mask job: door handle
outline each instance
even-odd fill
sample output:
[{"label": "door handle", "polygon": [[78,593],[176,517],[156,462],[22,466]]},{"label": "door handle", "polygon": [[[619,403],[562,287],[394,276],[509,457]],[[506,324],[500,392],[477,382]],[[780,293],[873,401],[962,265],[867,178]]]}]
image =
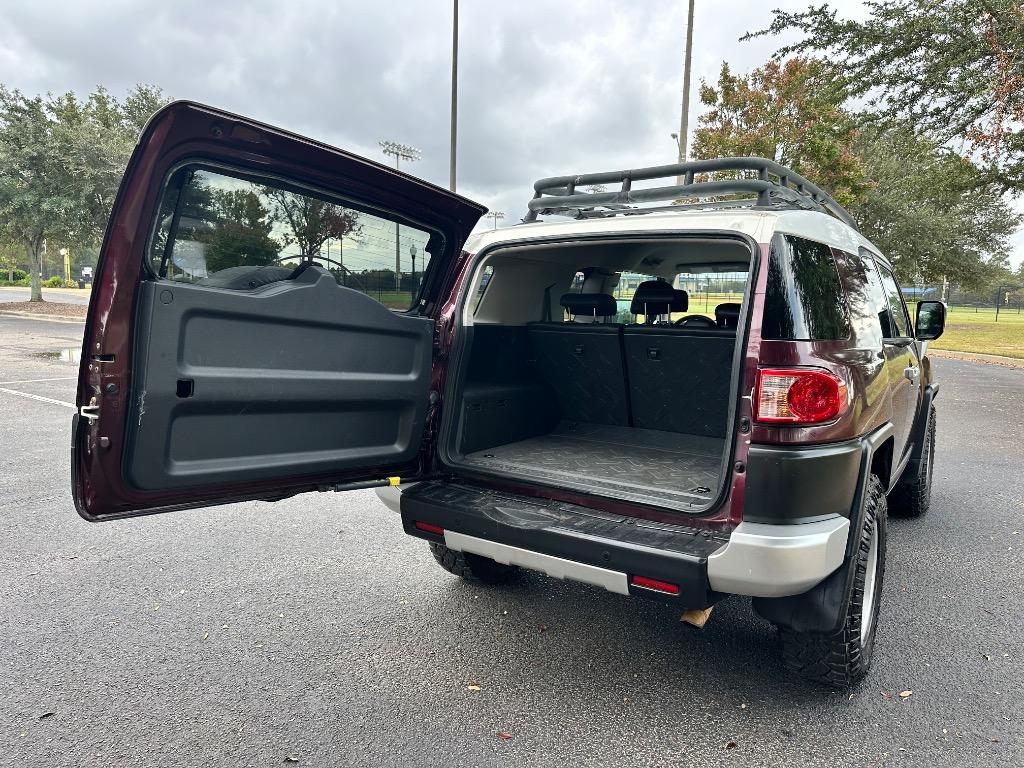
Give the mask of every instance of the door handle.
[{"label": "door handle", "polygon": [[912,382],[916,382],[920,372],[918,367],[913,366],[909,366],[904,369],[904,375],[908,380]]}]

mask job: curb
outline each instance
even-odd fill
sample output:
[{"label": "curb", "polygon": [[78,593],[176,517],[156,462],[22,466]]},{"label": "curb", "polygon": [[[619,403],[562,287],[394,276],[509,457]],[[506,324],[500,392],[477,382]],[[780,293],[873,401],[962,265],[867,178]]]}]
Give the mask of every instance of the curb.
[{"label": "curb", "polygon": [[1014,368],[1024,368],[1024,359],[984,353],[975,353],[929,348],[926,355],[942,358],[978,363],[998,365]]},{"label": "curb", "polygon": [[63,323],[72,323],[85,324],[85,318],[61,315],[49,315],[26,312],[21,312],[4,310],[0,310],[0,316],[24,318]]}]

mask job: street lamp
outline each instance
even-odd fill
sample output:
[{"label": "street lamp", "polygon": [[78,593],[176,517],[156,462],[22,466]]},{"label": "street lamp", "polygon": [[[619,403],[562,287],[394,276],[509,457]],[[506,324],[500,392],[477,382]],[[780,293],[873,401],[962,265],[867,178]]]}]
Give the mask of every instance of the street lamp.
[{"label": "street lamp", "polygon": [[501,211],[492,211],[488,213],[487,212],[486,217],[492,219],[494,223],[493,229],[496,230],[498,221],[505,218],[505,213]]},{"label": "street lamp", "polygon": [[[418,161],[421,157],[421,150],[401,143],[388,140],[380,140],[379,145],[384,155],[395,157],[395,169],[399,170],[399,160],[403,159],[410,162]],[[400,291],[400,246],[399,242],[400,226],[396,221],[395,253],[396,257],[395,280],[396,292]]]},{"label": "street lamp", "polygon": [[410,244],[410,252],[412,269],[411,284],[411,292],[414,300],[417,292],[417,286],[416,265],[417,249],[415,243]]}]

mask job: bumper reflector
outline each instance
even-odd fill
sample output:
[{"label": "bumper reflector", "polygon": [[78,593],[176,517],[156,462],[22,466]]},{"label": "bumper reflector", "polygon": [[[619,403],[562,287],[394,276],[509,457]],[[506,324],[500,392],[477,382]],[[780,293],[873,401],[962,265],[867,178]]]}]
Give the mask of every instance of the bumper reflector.
[{"label": "bumper reflector", "polygon": [[679,594],[680,590],[679,586],[674,584],[646,577],[635,575],[631,577],[631,585],[669,594]]},{"label": "bumper reflector", "polygon": [[419,530],[441,536],[443,536],[445,532],[442,527],[421,521],[415,521],[414,526]]}]

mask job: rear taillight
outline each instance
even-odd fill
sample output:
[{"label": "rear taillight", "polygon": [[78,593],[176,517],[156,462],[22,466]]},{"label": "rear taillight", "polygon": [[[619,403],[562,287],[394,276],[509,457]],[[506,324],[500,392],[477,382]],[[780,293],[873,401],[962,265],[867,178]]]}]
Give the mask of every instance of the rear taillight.
[{"label": "rear taillight", "polygon": [[759,369],[755,392],[755,417],[757,421],[767,423],[798,424],[813,424],[831,421],[845,411],[849,404],[849,393],[846,383],[836,375],[821,369]]}]

